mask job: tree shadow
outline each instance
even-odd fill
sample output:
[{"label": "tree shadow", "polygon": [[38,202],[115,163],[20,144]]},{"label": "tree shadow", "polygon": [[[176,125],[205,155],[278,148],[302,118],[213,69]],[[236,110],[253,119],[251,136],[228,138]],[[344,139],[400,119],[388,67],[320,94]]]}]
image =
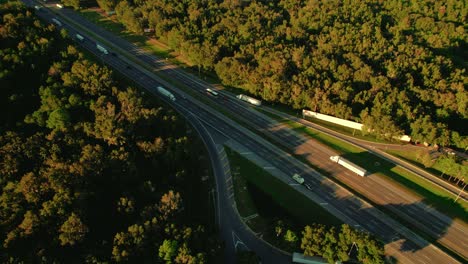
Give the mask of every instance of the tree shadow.
[{"label": "tree shadow", "polygon": [[359,210],[363,218],[370,215],[377,215],[377,209],[386,214],[386,216],[382,215],[378,220],[366,220],[360,222],[361,227],[369,232],[378,236],[386,245],[397,249],[404,254],[413,258],[418,258],[422,256],[432,261],[432,263],[446,263],[447,257],[431,245],[433,245],[444,251],[449,255],[460,261],[466,261],[468,251],[464,245],[468,244],[467,230],[465,225],[448,217],[435,209],[424,200],[419,202],[404,204],[390,204],[378,205],[373,208],[364,208]]}]

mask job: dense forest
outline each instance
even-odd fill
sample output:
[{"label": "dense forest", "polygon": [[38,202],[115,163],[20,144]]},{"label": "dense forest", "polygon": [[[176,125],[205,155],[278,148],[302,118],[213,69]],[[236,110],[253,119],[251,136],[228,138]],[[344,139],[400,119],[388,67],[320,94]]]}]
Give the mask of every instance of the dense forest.
[{"label": "dense forest", "polygon": [[[155,37],[164,41],[174,50],[180,53],[202,70],[215,71],[225,85],[241,87],[251,94],[269,102],[287,104],[296,109],[305,108],[364,123],[367,128],[379,135],[387,135],[390,139],[393,135],[410,134],[414,140],[442,145],[451,145],[463,148],[468,147],[467,130],[468,104],[467,82],[468,35],[465,28],[468,9],[466,0],[416,0],[356,1],[283,0],[277,1],[201,0],[168,1],[164,0],[96,0],[104,10],[115,10],[117,19],[134,33],[143,33],[145,29],[153,29]],[[77,7],[81,1],[63,0],[67,4]]]},{"label": "dense forest", "polygon": [[277,238],[275,244],[292,252],[296,252],[301,251],[304,255],[311,256],[319,256],[325,259],[330,263],[344,262],[346,261],[353,262],[379,264],[385,263],[384,258],[384,247],[382,243],[367,233],[352,228],[344,223],[340,228],[330,227],[320,224],[307,225],[302,229],[300,237],[287,223],[280,220],[274,226]]},{"label": "dense forest", "polygon": [[216,263],[221,250],[221,244],[213,227],[213,213],[208,210],[208,182],[201,180],[208,172],[202,145],[184,121],[169,108],[158,106],[122,80],[109,69],[86,59],[71,43],[64,31],[58,32],[54,25],[41,23],[31,10],[16,2],[7,2],[0,6],[0,215],[0,263],[99,263],[120,262],[143,263]]}]

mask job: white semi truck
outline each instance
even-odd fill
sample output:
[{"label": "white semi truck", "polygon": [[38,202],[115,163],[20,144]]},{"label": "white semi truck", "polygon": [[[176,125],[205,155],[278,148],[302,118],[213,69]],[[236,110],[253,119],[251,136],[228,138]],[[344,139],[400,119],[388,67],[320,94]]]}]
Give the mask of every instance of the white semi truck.
[{"label": "white semi truck", "polygon": [[62,26],[62,24],[58,19],[54,18],[52,19],[53,23],[54,23],[58,26]]},{"label": "white semi truck", "polygon": [[331,156],[330,159],[331,160],[354,172],[355,173],[363,177],[366,176],[367,172],[366,170],[347,160],[339,156]]},{"label": "white semi truck", "polygon": [[298,174],[294,174],[292,177],[294,180],[300,184],[303,184],[304,182],[304,178],[303,178]]},{"label": "white semi truck", "polygon": [[209,88],[207,88],[206,91],[207,92],[212,95],[214,96],[218,96],[218,92],[215,91]]},{"label": "white semi truck", "polygon": [[176,100],[174,95],[170,92],[164,88],[160,86],[157,87],[158,92],[167,97],[172,101],[175,101]]},{"label": "white semi truck", "polygon": [[252,97],[246,95],[240,94],[239,95],[235,96],[239,99],[249,103],[256,106],[260,106],[261,105],[261,101]]},{"label": "white semi truck", "polygon": [[96,44],[97,49],[103,53],[107,55],[108,53],[107,49],[101,45],[100,44]]},{"label": "white semi truck", "polygon": [[75,35],[76,37],[79,41],[83,41],[84,39],[84,37],[82,35],[78,34]]}]

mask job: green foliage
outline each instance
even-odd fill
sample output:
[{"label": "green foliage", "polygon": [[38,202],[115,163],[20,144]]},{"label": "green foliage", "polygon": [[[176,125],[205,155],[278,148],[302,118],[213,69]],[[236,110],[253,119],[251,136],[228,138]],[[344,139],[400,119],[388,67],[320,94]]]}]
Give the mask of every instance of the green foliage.
[{"label": "green foliage", "polygon": [[329,261],[329,263],[333,263],[336,261],[348,261],[351,250],[353,247],[357,247],[357,252],[356,259],[363,263],[384,263],[384,249],[382,244],[367,234],[353,229],[347,225],[343,225],[337,234],[333,227],[329,229],[322,225],[314,225],[305,227],[302,233],[301,246],[304,255],[315,256],[321,256]]},{"label": "green foliage", "polygon": [[[0,117],[0,262],[29,263],[37,262],[60,263],[66,260],[73,263],[100,262],[158,263],[169,259],[178,263],[211,263],[221,248],[213,230],[208,228],[207,210],[206,199],[196,198],[209,187],[199,177],[206,169],[200,159],[200,149],[196,139],[185,134],[187,125],[170,110],[152,105],[150,101],[140,96],[137,90],[116,79],[111,70],[84,59],[82,54],[59,32],[54,31],[54,26],[44,26],[23,6],[14,1],[0,5],[0,109],[3,113]],[[163,246],[163,240],[178,245],[171,251]],[[159,256],[161,246],[163,255]]]},{"label": "green foliage", "polygon": [[68,218],[62,225],[60,228],[60,233],[59,238],[61,246],[68,245],[72,246],[79,242],[81,242],[85,237],[89,230],[88,228],[74,212]]},{"label": "green foliage", "polygon": [[66,109],[59,108],[59,109],[54,110],[49,116],[48,120],[46,122],[46,126],[51,129],[56,129],[61,130],[65,129],[70,125],[71,121],[70,115]]},{"label": "green foliage", "polygon": [[159,257],[160,257],[168,263],[172,263],[172,259],[176,256],[177,252],[178,245],[177,241],[171,240],[164,240],[162,245],[159,248]]},{"label": "green foliage", "polygon": [[[156,37],[166,42],[170,48],[180,53],[198,69],[214,70],[224,84],[243,88],[247,92],[271,102],[280,102],[296,108],[310,108],[326,114],[362,122],[376,135],[388,138],[402,133],[411,134],[415,140],[442,145],[458,145],[460,140],[450,134],[459,132],[466,140],[464,124],[468,116],[468,105],[466,66],[468,35],[464,26],[467,11],[465,1],[450,0],[445,2],[422,0],[408,1],[392,0],[376,2],[371,0],[358,1],[249,1],[184,1],[176,4],[161,0],[145,0],[141,1],[121,1],[116,5],[117,19],[130,31],[140,34],[145,28],[154,29]],[[115,5],[115,0],[99,0],[98,4],[105,9]]]}]

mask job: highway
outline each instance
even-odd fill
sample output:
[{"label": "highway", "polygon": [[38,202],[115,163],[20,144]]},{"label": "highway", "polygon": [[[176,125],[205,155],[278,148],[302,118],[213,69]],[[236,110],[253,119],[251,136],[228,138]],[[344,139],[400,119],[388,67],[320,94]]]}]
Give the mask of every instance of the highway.
[{"label": "highway", "polygon": [[[299,135],[297,133],[260,113],[251,110],[247,104],[232,97],[222,94],[217,98],[210,97],[214,103],[228,111],[242,121],[271,139],[281,144],[292,152],[305,158],[312,164],[327,171],[336,178],[374,203],[383,207],[403,219],[409,224],[423,231],[443,245],[457,252],[467,258],[467,251],[468,239],[466,235],[467,227],[463,221],[453,220],[432,208],[425,203],[422,197],[410,193],[398,185],[381,177],[373,175],[365,179],[360,178],[341,167],[330,161],[327,157],[337,154],[328,148],[314,141]],[[191,75],[173,66],[167,64],[165,60],[149,55],[134,45],[96,26],[69,9],[64,9],[59,11],[77,23],[83,25],[97,35],[106,39],[117,46],[123,51],[127,51],[134,56],[168,76],[200,92],[204,92],[206,88],[216,89],[215,88]]]},{"label": "highway", "polygon": [[[421,147],[407,144],[407,145],[390,144],[373,142],[367,141],[340,133],[324,127],[304,119],[293,116],[276,110],[269,107],[262,107],[263,110],[271,113],[283,118],[289,119],[308,127],[334,137],[368,151],[378,156],[395,164],[404,169],[417,175],[427,181],[440,187],[450,193],[455,197],[460,193],[460,199],[467,201],[468,195],[467,191],[460,192],[459,188],[420,168],[396,157],[388,154],[380,149],[388,149],[405,150],[413,152],[421,150]],[[463,153],[459,153],[459,155],[464,155]]]},{"label": "highway", "polygon": [[[176,102],[173,106],[183,108],[208,126],[214,128],[247,147],[265,159],[270,160],[274,165],[287,173],[294,171],[301,172],[306,181],[314,187],[314,192],[326,202],[328,206],[342,213],[337,216],[344,221],[354,225],[358,223],[365,229],[381,237],[387,244],[387,252],[403,262],[408,263],[457,263],[453,259],[410,231],[383,214],[379,211],[305,165],[263,139],[218,113],[214,110],[187,96],[188,100],[181,99],[179,90]],[[303,146],[309,148],[309,140],[306,140],[288,130],[276,129],[276,124],[270,124],[268,119],[257,116],[252,117],[251,111],[241,103],[224,96],[213,101],[223,100],[223,105],[241,117],[245,114],[249,116],[242,121],[255,125],[259,121],[265,120],[269,125],[259,129],[283,140],[298,150]],[[101,55],[101,59],[155,94],[155,86],[162,84],[168,88],[172,86],[121,56]],[[111,43],[119,45],[121,50],[115,50],[116,54],[124,50],[133,54],[139,59],[143,57],[145,62],[154,60],[134,47],[120,46],[121,39],[117,41],[95,30],[99,36],[107,39]],[[192,87],[204,91],[206,84],[200,88],[196,87],[202,83],[197,80],[193,81],[192,76],[184,74],[190,78],[181,78]],[[328,157],[320,153],[323,158],[318,161],[332,171],[337,167],[332,163],[328,161]],[[94,42],[87,41],[91,38],[87,34],[79,32],[88,39],[81,44],[96,53]],[[76,23],[81,24],[80,20],[69,14],[75,12],[65,9],[61,11]],[[409,207],[404,204],[394,203],[392,207],[404,208]],[[94,31],[97,26],[84,24],[86,28]],[[323,147],[313,146],[320,149],[328,155],[329,150]],[[161,70],[168,74],[174,70],[166,68]],[[339,174],[346,174],[346,171],[338,171]],[[351,178],[355,175],[347,175],[346,179]],[[358,179],[362,182],[370,180],[366,179]],[[126,67],[132,65],[131,70]],[[68,31],[74,32],[72,28]]]},{"label": "highway", "polygon": [[[291,263],[291,256],[273,247],[257,237],[244,223],[237,211],[234,205],[234,198],[232,194],[232,185],[230,193],[228,184],[226,180],[231,175],[227,175],[222,165],[225,164],[226,155],[221,156],[219,150],[227,139],[208,125],[201,122],[197,116],[191,113],[188,109],[177,103],[171,106],[185,117],[192,125],[198,133],[205,144],[209,154],[212,168],[216,183],[216,214],[216,220],[224,243],[225,251],[224,263],[234,264],[236,259],[236,250],[247,250],[254,251],[261,259],[265,263]],[[148,91],[160,98],[160,95],[155,88],[159,83],[137,70],[138,66],[131,62],[122,60],[116,53],[115,56],[110,49],[101,43],[99,44],[108,49],[111,55],[106,55],[96,49],[96,44],[86,33],[80,32],[67,25],[64,21],[57,18],[64,26],[72,37],[78,33],[86,39],[83,41],[79,41],[79,45],[94,54],[104,62],[120,72],[127,77],[143,87]],[[51,18],[56,16],[49,11],[42,9],[37,14],[47,21],[51,22]],[[35,3],[29,0],[24,2],[31,6]],[[163,100],[170,104],[170,101],[163,97]],[[185,98],[190,98],[190,95],[184,95]],[[183,104],[185,101],[179,101]]]}]

